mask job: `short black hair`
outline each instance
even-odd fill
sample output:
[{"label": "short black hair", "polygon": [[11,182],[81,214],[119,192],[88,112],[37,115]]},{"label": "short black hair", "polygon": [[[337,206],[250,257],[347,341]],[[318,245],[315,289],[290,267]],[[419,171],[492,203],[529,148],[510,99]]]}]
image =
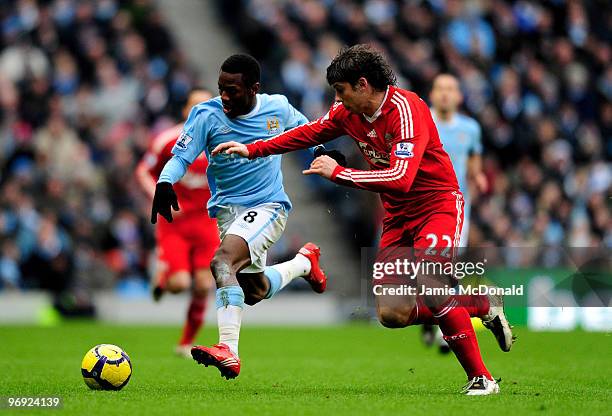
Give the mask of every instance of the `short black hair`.
[{"label": "short black hair", "polygon": [[347,82],[354,86],[360,77],[364,77],[375,89],[380,91],[385,90],[388,85],[396,85],[397,81],[395,74],[382,54],[367,44],[359,44],[349,47],[343,47],[327,68],[327,80],[330,86],[337,82]]},{"label": "short black hair", "polygon": [[254,85],[255,83],[260,82],[261,69],[259,64],[256,59],[249,55],[245,54],[234,54],[226,59],[221,66],[221,71],[233,74],[242,74],[242,78],[245,86],[250,87]]}]

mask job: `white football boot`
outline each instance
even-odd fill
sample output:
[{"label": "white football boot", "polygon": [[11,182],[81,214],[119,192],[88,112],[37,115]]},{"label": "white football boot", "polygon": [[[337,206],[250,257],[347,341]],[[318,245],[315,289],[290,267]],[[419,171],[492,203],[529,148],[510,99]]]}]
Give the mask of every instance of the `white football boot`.
[{"label": "white football boot", "polygon": [[481,317],[483,325],[493,333],[502,351],[509,352],[516,337],[512,333],[512,329],[504,313],[503,300],[503,295],[488,295],[490,306],[488,313]]},{"label": "white football boot", "polygon": [[468,382],[464,387],[461,393],[469,396],[477,396],[494,394],[498,394],[500,391],[499,385],[496,380],[490,380],[483,376],[478,376],[468,381]]}]

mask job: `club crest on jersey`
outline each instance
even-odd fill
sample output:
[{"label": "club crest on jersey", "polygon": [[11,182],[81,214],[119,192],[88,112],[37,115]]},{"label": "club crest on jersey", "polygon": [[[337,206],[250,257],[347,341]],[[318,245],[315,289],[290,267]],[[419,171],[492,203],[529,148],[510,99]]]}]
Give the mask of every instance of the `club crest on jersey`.
[{"label": "club crest on jersey", "polygon": [[401,143],[397,143],[394,153],[398,158],[410,158],[414,156],[413,150],[414,148],[414,144],[412,143],[405,142]]},{"label": "club crest on jersey", "polygon": [[184,132],[182,132],[178,139],[176,143],[176,146],[182,149],[186,149],[188,144],[192,141],[192,137],[191,137]]},{"label": "club crest on jersey", "polygon": [[266,122],[266,126],[268,134],[273,134],[275,135],[280,133],[280,122],[278,118],[276,117],[270,117],[272,118],[267,118]]}]

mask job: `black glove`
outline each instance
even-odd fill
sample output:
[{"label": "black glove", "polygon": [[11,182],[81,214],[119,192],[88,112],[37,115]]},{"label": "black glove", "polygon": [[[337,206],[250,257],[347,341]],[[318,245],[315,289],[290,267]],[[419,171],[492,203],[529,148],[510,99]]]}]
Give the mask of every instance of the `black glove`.
[{"label": "black glove", "polygon": [[152,205],[151,220],[152,225],[157,223],[157,214],[159,214],[170,223],[173,221],[172,212],[171,207],[176,211],[180,211],[177,198],[171,183],[167,182],[161,182],[157,183]]},{"label": "black glove", "polygon": [[314,148],[314,158],[325,155],[330,157],[336,161],[341,167],[346,167],[347,163],[346,157],[338,150],[327,150],[323,145],[319,145]]}]

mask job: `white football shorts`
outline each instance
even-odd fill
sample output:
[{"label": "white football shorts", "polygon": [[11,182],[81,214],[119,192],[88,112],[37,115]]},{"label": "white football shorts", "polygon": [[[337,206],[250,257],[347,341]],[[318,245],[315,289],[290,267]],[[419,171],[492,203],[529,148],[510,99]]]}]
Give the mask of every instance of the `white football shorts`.
[{"label": "white football shorts", "polygon": [[286,225],[288,213],[284,206],[278,203],[265,203],[253,207],[247,208],[240,206],[221,206],[216,215],[221,241],[228,234],[236,235],[242,237],[247,243],[250,251],[251,265],[242,270],[243,273],[255,273],[264,271],[266,266],[267,250],[281,237]]}]

